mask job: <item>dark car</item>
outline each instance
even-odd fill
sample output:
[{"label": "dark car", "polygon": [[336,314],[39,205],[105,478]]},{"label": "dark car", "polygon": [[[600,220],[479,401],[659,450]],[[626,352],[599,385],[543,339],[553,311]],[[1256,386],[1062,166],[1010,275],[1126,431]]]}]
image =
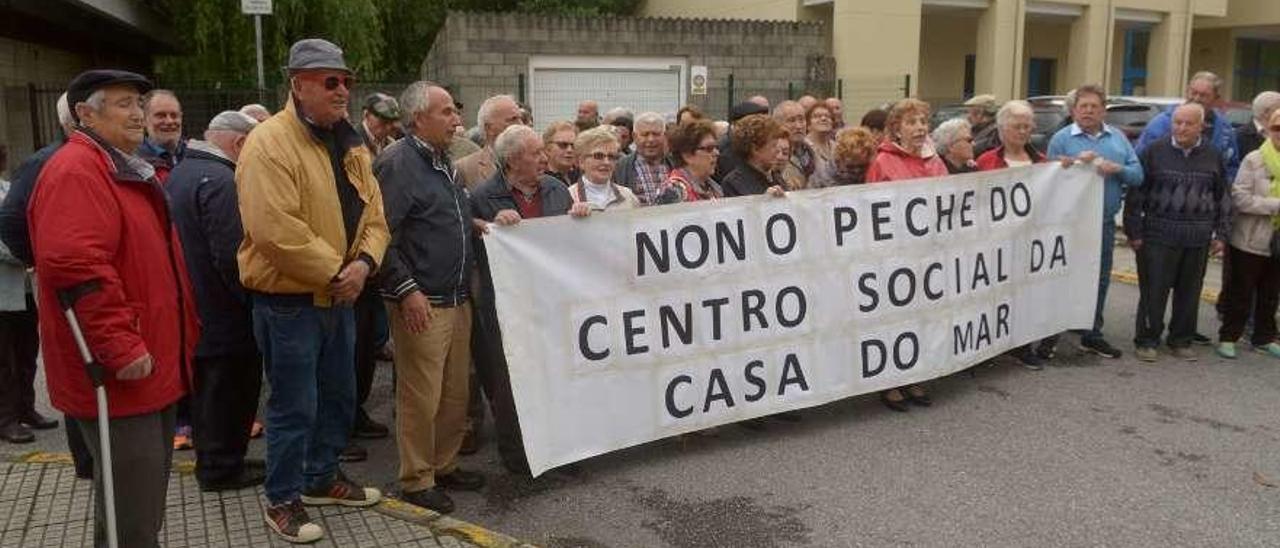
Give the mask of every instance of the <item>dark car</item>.
[{"label": "dark car", "polygon": [[939,107],[934,110],[930,118],[930,131],[937,128],[941,124],[946,121],[954,118],[967,116],[968,108],[962,104],[948,104]]},{"label": "dark car", "polygon": [[1120,96],[1109,100],[1106,108],[1107,112],[1105,122],[1110,125],[1124,132],[1131,142],[1135,143],[1151,120],[1165,110],[1184,102],[1184,99],[1175,97],[1154,97]]}]

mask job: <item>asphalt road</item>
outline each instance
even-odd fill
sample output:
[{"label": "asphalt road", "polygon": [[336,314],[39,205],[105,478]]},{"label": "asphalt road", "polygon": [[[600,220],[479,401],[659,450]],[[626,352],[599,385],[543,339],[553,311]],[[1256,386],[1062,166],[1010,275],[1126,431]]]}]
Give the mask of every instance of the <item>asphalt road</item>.
[{"label": "asphalt road", "polygon": [[[1219,359],[1203,346],[1199,362],[1183,362],[1166,355],[1154,366],[1131,358],[1136,287],[1113,283],[1106,330],[1112,343],[1126,350],[1126,358],[1116,361],[1078,355],[1073,336],[1064,337],[1055,366],[1036,373],[1006,362],[928,383],[936,405],[904,414],[885,410],[874,397],[857,397],[806,411],[802,423],[771,422],[761,433],[729,425],[698,435],[660,441],[588,460],[571,472],[554,471],[537,480],[515,478],[502,473],[491,445],[462,465],[490,473],[490,485],[481,493],[456,495],[457,517],[548,547],[984,546],[1277,546],[1280,534],[1280,361],[1246,351],[1234,362]],[[397,467],[393,440],[366,442],[373,456],[369,462],[346,467],[351,476],[392,489]],[[390,421],[390,369],[383,367],[369,408],[378,419]],[[1,450],[64,450],[60,436],[44,433],[36,446],[6,446]],[[1201,331],[1212,335],[1218,326],[1210,306],[1201,305]]]}]

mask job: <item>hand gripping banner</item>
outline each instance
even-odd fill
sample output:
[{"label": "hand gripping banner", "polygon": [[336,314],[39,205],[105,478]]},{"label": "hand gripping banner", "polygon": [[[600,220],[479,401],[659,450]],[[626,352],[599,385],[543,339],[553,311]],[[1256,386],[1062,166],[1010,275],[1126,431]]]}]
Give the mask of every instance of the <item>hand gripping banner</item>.
[{"label": "hand gripping banner", "polygon": [[525,221],[513,227],[493,227],[485,238],[503,342],[528,461],[534,474],[581,459],[662,438],[948,375],[1039,338],[1092,324],[1099,278],[1103,181],[1092,168],[1044,165],[931,179],[791,192],[784,198],[761,196],[596,213],[585,219],[562,217]]}]

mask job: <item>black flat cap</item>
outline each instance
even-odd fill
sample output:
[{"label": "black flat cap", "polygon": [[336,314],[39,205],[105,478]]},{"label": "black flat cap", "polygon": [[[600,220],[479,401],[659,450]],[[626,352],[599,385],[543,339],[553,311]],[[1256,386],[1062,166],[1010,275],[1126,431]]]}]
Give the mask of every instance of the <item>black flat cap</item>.
[{"label": "black flat cap", "polygon": [[736,104],[731,108],[730,115],[730,122],[734,122],[746,116],[757,114],[766,114],[769,112],[767,107],[762,106],[756,103],[748,101]]},{"label": "black flat cap", "polygon": [[93,69],[81,73],[72,79],[68,86],[67,93],[68,104],[74,110],[75,105],[86,100],[94,92],[102,88],[113,85],[124,84],[132,85],[143,95],[155,87],[150,80],[139,74],[127,71],[110,69]]}]

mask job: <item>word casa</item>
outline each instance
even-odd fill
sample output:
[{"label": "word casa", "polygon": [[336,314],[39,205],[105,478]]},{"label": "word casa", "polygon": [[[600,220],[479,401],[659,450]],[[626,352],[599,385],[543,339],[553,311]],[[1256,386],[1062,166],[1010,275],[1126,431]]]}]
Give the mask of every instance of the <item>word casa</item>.
[{"label": "word casa", "polygon": [[[729,371],[728,375],[739,375],[742,383],[730,383],[723,368],[712,368],[707,374],[705,379],[687,374],[676,375],[667,384],[664,401],[666,412],[673,418],[679,419],[689,417],[696,412],[711,413],[718,409],[725,410],[731,409],[738,405],[758,402],[769,396],[780,398],[786,396],[789,389],[793,392],[808,392],[810,388],[799,360],[793,352],[784,356],[781,372],[775,376],[769,374],[764,362],[760,360],[751,360],[739,371]],[[740,387],[736,395],[731,386]]]}]

